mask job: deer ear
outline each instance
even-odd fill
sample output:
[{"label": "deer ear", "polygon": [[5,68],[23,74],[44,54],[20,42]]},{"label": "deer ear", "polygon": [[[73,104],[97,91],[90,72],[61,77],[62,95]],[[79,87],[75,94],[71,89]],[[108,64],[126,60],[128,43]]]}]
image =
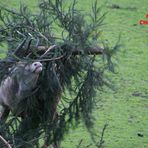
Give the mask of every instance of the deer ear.
[{"label": "deer ear", "polygon": [[25,70],[30,70],[30,65],[26,65],[28,66],[25,66]]},{"label": "deer ear", "polygon": [[25,66],[25,70],[32,72],[35,70],[34,66],[31,64],[29,64]]}]

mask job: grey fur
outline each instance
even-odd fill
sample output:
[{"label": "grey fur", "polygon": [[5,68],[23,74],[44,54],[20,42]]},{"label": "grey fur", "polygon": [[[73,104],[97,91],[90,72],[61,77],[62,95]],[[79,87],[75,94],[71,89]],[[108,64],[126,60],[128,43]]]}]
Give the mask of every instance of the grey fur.
[{"label": "grey fur", "polygon": [[42,70],[42,64],[39,62],[35,62],[31,64],[19,63],[13,68],[12,68],[10,76],[9,76],[1,82],[0,89],[0,104],[3,108],[4,109],[0,112],[1,118],[1,119],[5,119],[8,115],[10,110],[13,112],[18,109],[18,104],[29,95],[32,93],[32,89],[35,88],[39,75],[39,74]]}]

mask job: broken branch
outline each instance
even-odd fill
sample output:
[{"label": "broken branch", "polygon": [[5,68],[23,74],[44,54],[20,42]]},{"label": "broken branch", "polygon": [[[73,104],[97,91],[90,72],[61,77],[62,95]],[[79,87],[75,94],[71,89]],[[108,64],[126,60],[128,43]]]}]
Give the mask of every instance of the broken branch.
[{"label": "broken branch", "polygon": [[10,144],[0,135],[0,138],[3,143],[9,148],[12,148]]}]

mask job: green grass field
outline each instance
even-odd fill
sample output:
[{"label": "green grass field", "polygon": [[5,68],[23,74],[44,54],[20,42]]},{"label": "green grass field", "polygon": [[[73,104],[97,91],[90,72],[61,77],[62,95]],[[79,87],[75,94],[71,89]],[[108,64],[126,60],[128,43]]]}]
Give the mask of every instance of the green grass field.
[{"label": "green grass field", "polygon": [[[95,125],[95,129],[99,141],[99,137],[101,134],[102,129],[105,123],[108,123],[108,126],[105,132],[104,139],[104,148],[148,148],[148,25],[140,25],[138,20],[145,19],[145,16],[148,12],[148,0],[112,0],[108,1],[104,0],[100,1],[100,6],[102,5],[103,12],[108,12],[105,21],[105,25],[101,29],[103,30],[102,34],[102,38],[107,40],[111,46],[115,44],[118,39],[119,34],[121,33],[121,44],[123,45],[115,61],[117,65],[116,68],[116,74],[111,74],[110,77],[114,83],[115,91],[112,91],[107,89],[102,93],[97,95],[98,100],[103,99],[97,103],[98,107],[93,113],[96,119]],[[62,148],[75,148],[82,139],[81,147],[82,148],[92,143],[91,139],[84,126],[83,123],[80,123],[79,127],[73,130],[71,130],[62,143]],[[15,7],[15,8],[19,7],[21,0],[17,0],[13,1],[9,0],[0,0],[0,4],[3,4],[11,8]],[[86,10],[84,11],[89,11],[90,5],[93,1],[87,0],[79,0],[78,6]],[[30,5],[31,8],[35,8],[38,1],[34,0],[26,0],[21,3],[26,3]],[[113,9],[109,6],[115,5],[120,7],[117,9]],[[143,135],[143,137],[138,136],[138,133]],[[95,147],[92,145],[90,145],[90,148]]]}]

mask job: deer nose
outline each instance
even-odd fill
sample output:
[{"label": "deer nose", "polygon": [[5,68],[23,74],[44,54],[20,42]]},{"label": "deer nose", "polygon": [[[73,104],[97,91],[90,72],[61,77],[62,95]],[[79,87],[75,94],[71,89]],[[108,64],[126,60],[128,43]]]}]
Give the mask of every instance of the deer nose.
[{"label": "deer nose", "polygon": [[34,65],[35,66],[41,66],[43,65],[39,62],[35,62]]}]

